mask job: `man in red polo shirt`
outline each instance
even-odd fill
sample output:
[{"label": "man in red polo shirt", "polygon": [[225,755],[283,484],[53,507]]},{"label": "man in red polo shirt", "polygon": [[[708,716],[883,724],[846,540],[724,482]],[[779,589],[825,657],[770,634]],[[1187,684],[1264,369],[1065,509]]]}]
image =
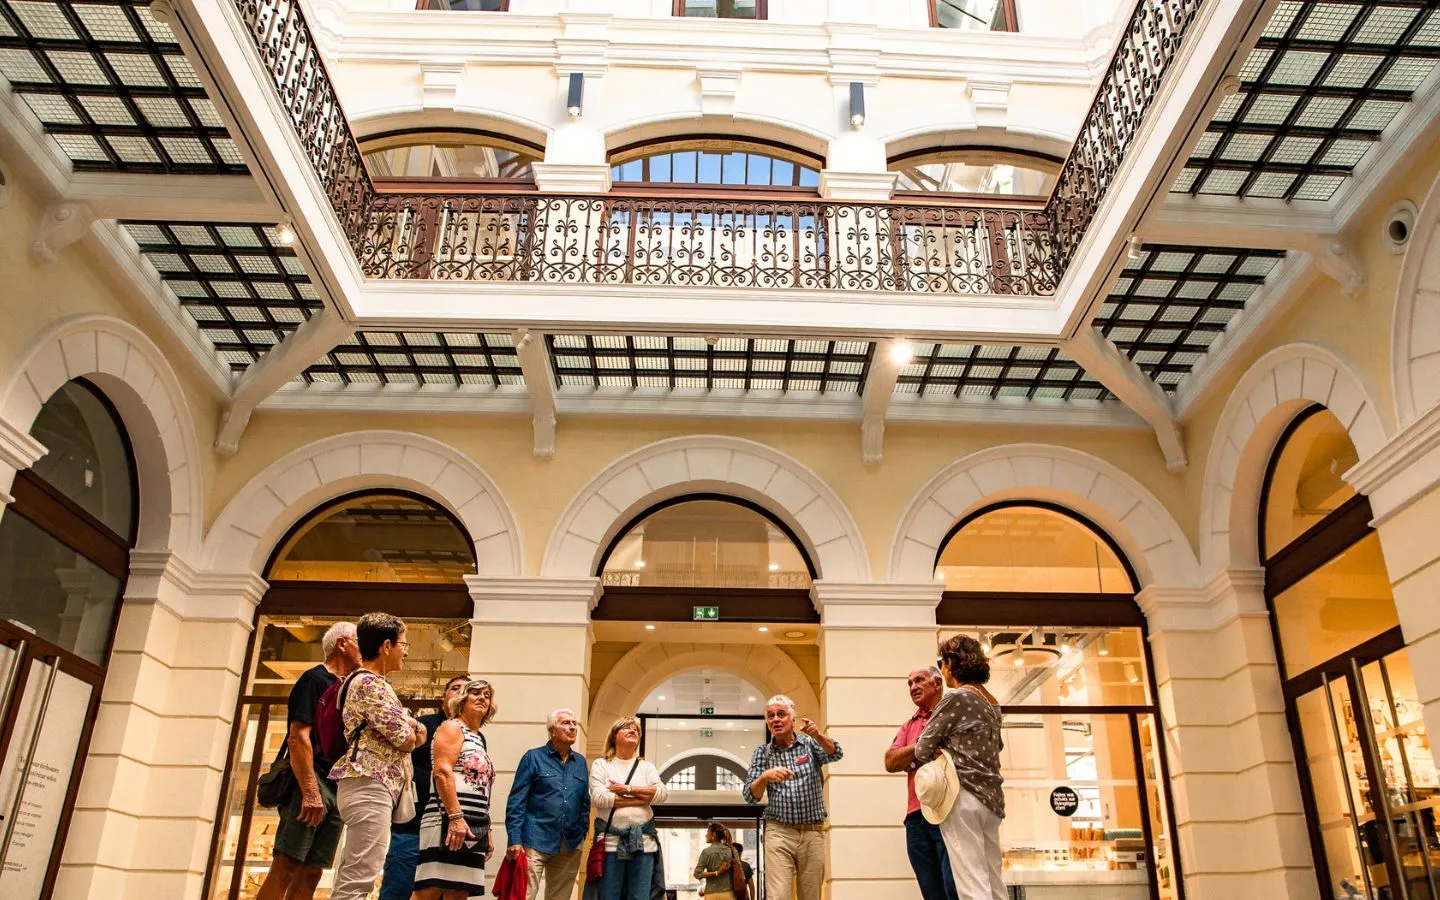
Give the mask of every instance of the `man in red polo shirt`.
[{"label": "man in red polo shirt", "polygon": [[958,900],[946,849],[939,827],[928,822],[922,816],[914,785],[914,773],[917,767],[914,758],[914,745],[943,694],[944,684],[939,671],[934,666],[917,668],[910,673],[907,681],[910,698],[917,708],[915,713],[899,730],[884,759],[887,772],[906,772],[908,803],[905,821],[908,855],[924,900]]}]

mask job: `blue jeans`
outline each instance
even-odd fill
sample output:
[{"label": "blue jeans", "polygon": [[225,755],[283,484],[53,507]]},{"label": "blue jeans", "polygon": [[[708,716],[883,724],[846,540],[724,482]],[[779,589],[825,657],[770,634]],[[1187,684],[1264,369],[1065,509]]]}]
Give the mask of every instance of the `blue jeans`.
[{"label": "blue jeans", "polygon": [[905,821],[908,855],[924,900],[958,900],[947,852],[939,827],[926,821],[920,811],[907,814]]},{"label": "blue jeans", "polygon": [[392,832],[384,868],[378,900],[410,900],[418,864],[419,850],[419,834]]},{"label": "blue jeans", "polygon": [[616,853],[607,852],[604,873],[600,883],[600,900],[649,900],[656,855],[649,853],[638,854],[627,860],[621,860]]}]

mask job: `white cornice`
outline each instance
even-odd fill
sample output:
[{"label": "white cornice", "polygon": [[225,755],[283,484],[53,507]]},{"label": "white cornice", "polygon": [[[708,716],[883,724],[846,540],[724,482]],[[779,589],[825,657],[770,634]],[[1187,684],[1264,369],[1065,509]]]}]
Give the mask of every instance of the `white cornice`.
[{"label": "white cornice", "polygon": [[0,419],[0,463],[16,471],[28,469],[48,452],[47,448],[27,432],[20,430],[4,419]]},{"label": "white cornice", "polygon": [[1440,482],[1440,406],[1435,406],[1409,424],[1376,452],[1347,471],[1343,477],[1358,492],[1369,497],[1376,526],[1392,517],[1425,495]]},{"label": "white cornice", "polygon": [[133,550],[130,555],[130,566],[125,598],[127,603],[152,602],[163,606],[179,618],[188,621],[211,621],[237,624],[248,629],[253,627],[254,612],[268,588],[268,583],[255,573],[197,570],[184,560],[170,551],[153,551]]},{"label": "white cornice", "polygon": [[1222,569],[1202,586],[1146,586],[1136,596],[1136,601],[1145,615],[1152,636],[1166,632],[1215,632],[1236,618],[1267,618],[1269,614],[1264,599],[1264,570],[1256,569]]},{"label": "white cornice", "polygon": [[475,605],[474,626],[502,624],[552,626],[588,625],[590,614],[601,596],[601,583],[599,577],[495,577],[472,575],[464,578]]},{"label": "white cornice", "polygon": [[811,599],[820,614],[824,631],[851,630],[920,631],[934,633],[936,629],[936,609],[944,589],[943,583],[937,581],[914,584],[866,582],[842,582],[819,580],[811,586]]}]

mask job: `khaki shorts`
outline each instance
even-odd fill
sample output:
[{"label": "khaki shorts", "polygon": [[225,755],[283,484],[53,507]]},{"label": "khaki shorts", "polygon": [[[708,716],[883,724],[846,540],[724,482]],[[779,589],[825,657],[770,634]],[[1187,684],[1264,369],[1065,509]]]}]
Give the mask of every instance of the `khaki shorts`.
[{"label": "khaki shorts", "polygon": [[343,829],[343,823],[337,805],[334,783],[324,778],[319,778],[319,787],[327,816],[313,829],[298,822],[301,806],[301,791],[297,785],[286,802],[279,808],[279,824],[276,831],[274,850],[275,854],[282,854],[306,866],[322,869],[330,867],[334,860]]}]

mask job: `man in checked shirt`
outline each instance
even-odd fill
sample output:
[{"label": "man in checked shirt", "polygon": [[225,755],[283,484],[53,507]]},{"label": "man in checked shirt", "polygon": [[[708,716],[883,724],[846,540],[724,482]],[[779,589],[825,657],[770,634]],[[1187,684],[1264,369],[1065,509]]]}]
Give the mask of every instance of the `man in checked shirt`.
[{"label": "man in checked shirt", "polygon": [[827,816],[823,800],[821,767],[844,756],[839,744],[824,734],[810,718],[798,718],[798,733],[795,703],[785,695],[773,696],[767,702],[765,716],[772,743],[756,746],[741,794],[748,804],[758,804],[768,789],[769,797],[764,817],[768,821],[764,838],[764,866],[765,900],[792,900],[792,880],[798,881],[798,900],[820,900],[824,869],[823,826]]}]

